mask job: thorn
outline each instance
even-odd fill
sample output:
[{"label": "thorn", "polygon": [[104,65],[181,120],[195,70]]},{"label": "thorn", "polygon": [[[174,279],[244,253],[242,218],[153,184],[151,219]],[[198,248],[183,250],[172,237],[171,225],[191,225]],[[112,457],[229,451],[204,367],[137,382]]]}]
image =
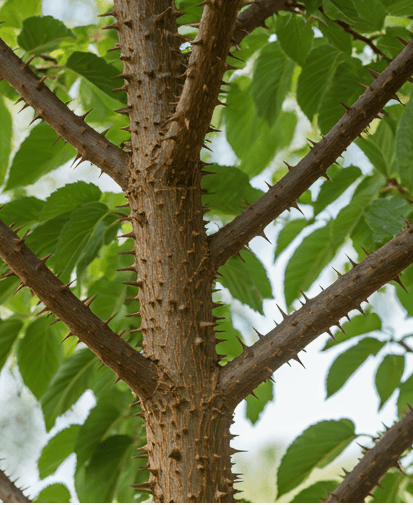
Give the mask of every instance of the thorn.
[{"label": "thorn", "polygon": [[86,117],[91,113],[93,109],[91,109],[82,115],[78,116],[80,118],[84,120],[85,120]]},{"label": "thorn", "polygon": [[346,254],[346,255],[353,267],[357,266],[358,264],[355,262]]},{"label": "thorn", "polygon": [[118,31],[120,30],[120,26],[117,22],[103,27],[102,26],[101,30],[107,30],[114,29]]},{"label": "thorn", "polygon": [[408,293],[407,289],[406,288],[403,284],[401,280],[400,281],[400,276],[398,275],[393,279],[391,279],[401,286],[406,293]]},{"label": "thorn", "polygon": [[308,138],[307,137],[307,141],[311,144],[311,148],[315,147],[317,144],[318,143],[314,141]]},{"label": "thorn", "polygon": [[357,442],[356,442],[359,447],[361,447],[364,451],[368,451],[370,449],[366,447]]},{"label": "thorn", "polygon": [[113,10],[99,15],[96,17],[106,17],[110,16],[112,17],[116,17],[115,11]]},{"label": "thorn", "polygon": [[89,307],[94,300],[97,296],[97,294],[94,295],[85,301],[84,304],[87,307]]},{"label": "thorn", "polygon": [[409,227],[411,224],[404,215],[403,217],[405,224],[405,228]]},{"label": "thorn", "polygon": [[356,310],[360,311],[363,316],[367,318],[367,317],[360,304],[359,307],[356,307]]},{"label": "thorn", "polygon": [[361,247],[361,248],[366,255],[367,256],[368,256],[372,253],[368,253],[364,247]]},{"label": "thorn", "polygon": [[262,335],[262,334],[257,331],[259,330],[257,330],[253,327],[252,329],[255,331],[259,339],[260,339],[265,335]]},{"label": "thorn", "polygon": [[241,345],[244,351],[247,351],[249,348],[249,346],[248,346],[241,340],[239,336],[236,336],[237,339]]},{"label": "thorn", "polygon": [[292,170],[290,169],[296,168],[285,161],[282,162],[287,166],[288,170]]},{"label": "thorn", "polygon": [[288,314],[287,314],[280,308],[278,304],[276,304],[276,305],[283,317],[283,319],[286,319],[288,316]]},{"label": "thorn", "polygon": [[291,206],[298,210],[301,214],[305,217],[304,213],[302,211],[298,206],[297,202],[293,202],[292,204],[291,202]]},{"label": "thorn", "polygon": [[338,275],[340,277],[343,275],[339,272],[333,267],[332,266],[333,269]]},{"label": "thorn", "polygon": [[258,235],[265,239],[268,243],[272,245],[271,241],[267,238],[264,232],[264,230],[263,230],[259,233],[256,234]]},{"label": "thorn", "polygon": [[351,111],[351,107],[348,106],[344,103],[340,101],[340,104],[345,108],[347,112]]},{"label": "thorn", "polygon": [[119,114],[120,114],[124,115],[129,116],[130,110],[134,108],[133,107],[132,105],[128,105],[128,106],[123,107],[114,111],[115,112]]},{"label": "thorn", "polygon": [[60,138],[64,138],[59,134],[55,140],[53,141],[52,146],[53,147]]},{"label": "thorn", "polygon": [[298,363],[302,365],[305,370],[305,367],[301,361],[298,356],[298,353],[297,355],[292,358],[298,362]]},{"label": "thorn", "polygon": [[[250,395],[254,396],[258,401],[259,399],[255,393],[254,392],[253,390],[251,393],[250,391]],[[245,451],[235,451],[238,452],[247,452]]]},{"label": "thorn", "polygon": [[335,324],[340,330],[340,331],[346,335],[347,335],[347,334],[342,327],[339,322]]},{"label": "thorn", "polygon": [[328,175],[326,171],[325,173],[321,175],[323,177],[327,180],[331,182],[332,180]]},{"label": "thorn", "polygon": [[327,332],[331,338],[335,341],[336,341],[336,339],[332,333],[330,329],[326,330],[326,334]]},{"label": "thorn", "polygon": [[25,288],[25,285],[21,282],[18,287],[14,292],[12,295],[13,296],[19,292],[24,286]]},{"label": "thorn", "polygon": [[303,296],[305,300],[305,304],[306,303],[311,300],[307,297],[307,295],[302,291],[299,292],[303,295]]},{"label": "thorn", "polygon": [[375,79],[380,75],[380,73],[370,68],[368,68],[368,70],[372,77]]},{"label": "thorn", "polygon": [[70,332],[69,332],[61,342],[62,343],[70,337],[75,335],[74,334]]},{"label": "thorn", "polygon": [[116,315],[116,313],[114,314],[108,318],[108,319],[103,322],[106,324],[108,324]]},{"label": "thorn", "polygon": [[39,119],[43,119],[42,118],[41,114],[37,114],[34,118],[29,124],[29,126],[34,122]]}]

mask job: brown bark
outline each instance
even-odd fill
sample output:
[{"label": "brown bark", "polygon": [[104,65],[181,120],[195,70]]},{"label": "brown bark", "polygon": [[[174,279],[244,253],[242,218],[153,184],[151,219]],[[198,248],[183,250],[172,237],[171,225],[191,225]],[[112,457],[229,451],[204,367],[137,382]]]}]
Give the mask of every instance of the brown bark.
[{"label": "brown bark", "polygon": [[386,430],[385,434],[381,436],[376,444],[372,449],[364,448],[364,455],[359,464],[349,473],[345,477],[340,485],[332,492],[329,495],[325,502],[328,503],[352,503],[363,502],[373,488],[380,483],[380,480],[391,467],[400,468],[399,461],[404,451],[410,448],[413,443],[413,412],[410,407],[410,411],[405,414],[402,419],[391,428]]},{"label": "brown bark", "polygon": [[[200,182],[203,164],[199,160],[199,153],[219,94],[228,52],[241,26],[244,34],[253,29],[269,9],[275,13],[282,3],[273,1],[260,1],[239,14],[240,0],[206,0],[198,34],[187,66],[179,50],[182,38],[177,32],[175,18],[179,15],[172,0],[115,0],[113,28],[119,32],[120,59],[125,63],[123,74],[128,101],[124,111],[129,113],[132,150],[130,157],[104,139],[64,106],[4,44],[0,44],[0,75],[8,80],[45,121],[77,148],[81,156],[93,162],[118,182],[130,203],[134,243],[134,260],[131,266],[138,276],[135,282],[140,309],[143,354],[134,350],[101,321],[56,278],[51,272],[6,225],[0,223],[0,255],[13,271],[92,351],[139,395],[147,431],[147,445],[141,449],[148,458],[149,481],[136,487],[152,492],[156,502],[232,502],[234,476],[231,471],[230,426],[234,407],[274,371],[371,294],[413,262],[413,226],[406,230],[284,321],[275,329],[223,368],[219,367],[215,346],[212,286],[216,269],[300,196],[329,166],[377,114],[413,71],[413,43],[409,43],[402,53],[376,80],[324,139],[268,193],[209,240],[204,229]],[[287,1],[284,6],[290,10],[298,7]]]},{"label": "brown bark", "polygon": [[32,501],[26,497],[23,493],[9,478],[5,473],[0,470],[0,499],[5,503],[31,503]]}]

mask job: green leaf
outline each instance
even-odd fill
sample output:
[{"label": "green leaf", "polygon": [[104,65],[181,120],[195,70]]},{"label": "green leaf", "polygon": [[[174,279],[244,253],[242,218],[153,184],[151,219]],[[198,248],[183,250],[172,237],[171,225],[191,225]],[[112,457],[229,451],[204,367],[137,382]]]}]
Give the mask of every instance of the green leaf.
[{"label": "green leaf", "polygon": [[30,224],[39,221],[39,215],[44,207],[44,202],[34,197],[22,197],[13,200],[2,207],[0,214],[1,219],[9,225],[14,222],[18,226]]},{"label": "green leaf", "polygon": [[379,410],[380,410],[398,386],[404,371],[405,361],[404,356],[391,354],[385,356],[377,370],[375,378],[376,389],[380,397],[380,401]]},{"label": "green leaf", "polygon": [[34,501],[34,502],[39,503],[70,503],[71,496],[69,491],[65,485],[58,483],[52,484],[43,489]]},{"label": "green leaf", "polygon": [[273,386],[272,382],[268,380],[267,382],[262,383],[254,390],[254,394],[258,397],[258,399],[251,395],[247,396],[246,400],[247,404],[246,416],[250,420],[253,425],[258,421],[260,415],[264,410],[267,403],[273,400]]},{"label": "green leaf", "polygon": [[383,26],[386,13],[385,9],[380,0],[363,0],[362,2],[358,1],[354,3],[357,10],[359,16],[362,20],[363,31],[376,31],[380,30]]},{"label": "green leaf", "polygon": [[322,44],[313,48],[309,54],[304,65],[298,80],[297,93],[297,100],[301,108],[308,118],[312,121],[313,117],[318,111],[327,91],[335,81],[334,76],[338,65],[342,62],[344,57],[343,53],[337,50],[332,46],[328,44]]},{"label": "green leaf", "polygon": [[413,374],[401,384],[399,388],[400,392],[397,400],[398,414],[399,418],[401,418],[403,414],[410,410],[408,405],[413,406]]},{"label": "green leaf", "polygon": [[277,499],[281,496],[295,488],[308,477],[314,468],[325,466],[325,463],[332,461],[332,457],[337,458],[356,436],[354,430],[354,424],[348,419],[323,421],[309,427],[298,437],[294,441],[288,448],[282,460],[277,473],[277,484],[278,488]]},{"label": "green leaf", "polygon": [[50,220],[41,225],[37,226],[30,235],[26,238],[26,244],[37,256],[42,257],[48,254],[54,254],[60,233],[70,218],[70,214],[66,214]]},{"label": "green leaf", "polygon": [[18,319],[8,319],[4,321],[0,320],[0,370],[2,369],[8,357],[12,347],[17,338],[18,334],[21,329],[23,325],[22,321]]},{"label": "green leaf", "polygon": [[285,298],[287,306],[290,306],[294,300],[298,297],[301,291],[306,291],[318,277],[323,269],[334,257],[340,244],[335,243],[334,237],[332,234],[333,222],[329,221],[323,228],[319,228],[303,239],[290,259],[285,270],[284,287]]},{"label": "green leaf", "polygon": [[24,20],[22,29],[17,39],[19,45],[24,49],[30,53],[39,54],[50,52],[58,48],[61,42],[66,39],[76,39],[74,33],[61,21],[50,16],[34,16]]},{"label": "green leaf", "polygon": [[35,183],[42,176],[56,169],[74,157],[75,153],[75,149],[69,144],[59,143],[52,147],[52,144],[56,137],[56,134],[50,126],[42,122],[31,130],[28,136],[22,143],[13,160],[5,189],[8,190]]},{"label": "green leaf", "polygon": [[403,216],[406,216],[410,209],[410,204],[404,199],[394,196],[389,197],[373,201],[366,210],[364,219],[373,232],[373,237],[376,242],[380,242],[385,240],[389,240],[400,233],[405,225]]},{"label": "green leaf", "polygon": [[346,32],[329,18],[322,17],[318,24],[318,27],[322,33],[329,41],[334,47],[343,52],[347,54],[351,55],[352,51],[352,38],[350,34]]},{"label": "green leaf", "polygon": [[7,107],[5,106],[4,99],[0,98],[0,136],[1,140],[0,159],[0,185],[2,185],[5,177],[9,162],[10,155],[12,146],[12,120],[11,115]]},{"label": "green leaf", "polygon": [[[121,283],[124,278],[117,277],[114,282],[109,282],[106,278],[102,278],[90,285],[88,292],[88,298],[98,293],[99,295],[91,307],[93,312],[101,319],[105,320],[112,316],[115,313],[119,311],[124,301],[126,290],[126,286]],[[134,293],[136,293],[136,287],[135,289]]]},{"label": "green leaf", "polygon": [[411,15],[411,4],[410,0],[380,0],[385,7],[388,13],[394,16],[407,16]]},{"label": "green leaf", "polygon": [[79,258],[77,265],[77,278],[81,279],[84,272],[87,267],[97,256],[103,243],[105,238],[105,234],[107,230],[106,224],[102,221],[100,221],[95,228],[92,233]]},{"label": "green leaf", "polygon": [[411,98],[405,107],[397,127],[395,142],[395,149],[397,170],[401,180],[401,183],[406,186],[412,191],[413,189],[413,137],[411,133],[413,130],[413,101]]},{"label": "green leaf", "polygon": [[40,221],[44,221],[49,220],[67,212],[69,212],[79,207],[79,206],[99,200],[102,194],[101,190],[95,185],[87,182],[79,181],[74,183],[68,184],[56,190],[47,198],[41,213],[40,214]]},{"label": "green leaf", "polygon": [[277,245],[275,253],[275,260],[282,252],[299,234],[306,226],[313,222],[308,220],[304,219],[296,219],[291,221],[286,224],[280,232],[277,239]]},{"label": "green leaf", "polygon": [[82,466],[91,458],[99,443],[105,436],[112,425],[121,414],[118,398],[119,393],[117,390],[116,395],[111,394],[98,400],[97,404],[90,412],[85,422],[80,428],[75,442],[74,449],[76,453],[78,467]]},{"label": "green leaf", "polygon": [[311,24],[295,14],[288,13],[284,14],[282,12],[277,16],[276,25],[276,29],[277,39],[285,53],[294,61],[301,66],[303,66],[308,53],[310,51],[314,35]]},{"label": "green leaf", "polygon": [[46,390],[50,381],[61,363],[63,356],[63,349],[60,343],[61,336],[54,326],[50,326],[50,321],[44,318],[35,321],[28,326],[23,337],[19,342],[17,354],[19,369],[25,384],[37,398],[39,400]]},{"label": "green leaf", "polygon": [[308,16],[315,12],[323,3],[323,0],[304,0],[301,2],[305,5],[306,9],[306,13]]},{"label": "green leaf", "polygon": [[72,212],[70,219],[61,231],[58,242],[55,255],[53,258],[53,264],[57,275],[63,279],[68,279],[83,251],[87,246],[100,222],[108,211],[107,206],[99,202],[93,202],[80,206]]},{"label": "green leaf", "polygon": [[39,474],[41,480],[54,473],[65,459],[74,452],[74,445],[80,426],[75,424],[63,430],[53,437],[43,449],[38,462]]},{"label": "green leaf", "polygon": [[120,78],[115,79],[115,76],[119,75],[118,69],[113,65],[106,62],[104,58],[98,56],[90,52],[83,52],[77,51],[72,53],[67,61],[66,66],[85,78],[107,94],[109,96],[117,100],[125,101],[126,98],[122,99],[119,92],[112,91],[113,88],[123,87],[124,81]]},{"label": "green leaf", "polygon": [[326,381],[327,397],[328,398],[340,390],[352,375],[364,362],[370,355],[376,355],[386,343],[371,337],[366,337],[358,342],[356,345],[345,351],[337,357],[330,367]]},{"label": "green leaf", "polygon": [[316,215],[326,208],[330,204],[336,201],[352,183],[354,183],[362,174],[361,169],[352,165],[343,169],[339,169],[335,176],[329,173],[332,183],[328,181],[324,182],[321,188],[316,201],[314,204],[314,214]]},{"label": "green leaf", "polygon": [[18,2],[14,0],[7,0],[2,7],[0,11],[0,19],[6,23],[4,24],[11,26],[15,28],[20,28],[25,19],[31,16],[41,14],[41,0],[22,0]]},{"label": "green leaf", "polygon": [[369,503],[401,503],[405,502],[402,491],[402,484],[405,477],[396,471],[391,471],[390,469],[380,481],[380,487],[378,486],[374,489],[373,493],[374,497]]},{"label": "green leaf", "polygon": [[88,466],[76,471],[75,480],[76,492],[81,502],[111,502],[119,475],[119,470],[118,468],[124,454],[133,442],[133,438],[126,435],[114,435],[101,442],[94,453]]},{"label": "green leaf", "polygon": [[248,305],[253,309],[263,314],[263,299],[272,297],[271,286],[264,268],[259,259],[251,251],[242,251],[243,260],[237,256],[232,257],[229,261],[218,270],[223,277],[218,280],[224,287],[228,288],[232,296],[242,302]]},{"label": "green leaf", "polygon": [[335,346],[357,336],[371,332],[381,330],[382,327],[380,318],[377,314],[367,312],[366,317],[360,314],[352,317],[351,321],[345,322],[342,326],[346,334],[337,329],[334,335],[336,340],[330,339],[327,341],[323,351]]},{"label": "green leaf", "polygon": [[67,359],[59,368],[49,385],[45,393],[41,399],[41,403],[46,425],[47,432],[51,430],[57,417],[67,411],[80,397],[88,388],[96,367],[95,356],[89,349],[81,349]]},{"label": "green leaf", "polygon": [[299,492],[289,503],[321,503],[325,501],[331,491],[332,491],[338,487],[339,483],[338,481],[331,480],[329,481],[319,481],[313,484]]},{"label": "green leaf", "polygon": [[209,205],[212,212],[218,211],[228,215],[237,215],[249,205],[255,202],[259,197],[263,195],[263,191],[257,190],[250,185],[248,176],[238,168],[234,167],[214,165],[207,169],[215,174],[203,177],[202,182],[202,187],[210,192],[203,197],[203,203]]},{"label": "green leaf", "polygon": [[221,359],[221,364],[231,361],[234,357],[238,356],[243,350],[237,338],[237,333],[234,329],[232,322],[230,306],[226,305],[223,305],[214,309],[214,316],[220,317],[225,319],[217,320],[218,324],[215,331],[220,332],[220,338],[224,341],[217,344],[216,349],[217,354],[226,356]]},{"label": "green leaf", "polygon": [[[270,126],[273,126],[280,111],[286,95],[290,88],[295,64],[285,55],[278,42],[273,42],[266,45],[261,51],[256,63],[250,89],[250,92],[256,105],[259,116],[265,119]],[[295,21],[291,22],[295,25]]]}]

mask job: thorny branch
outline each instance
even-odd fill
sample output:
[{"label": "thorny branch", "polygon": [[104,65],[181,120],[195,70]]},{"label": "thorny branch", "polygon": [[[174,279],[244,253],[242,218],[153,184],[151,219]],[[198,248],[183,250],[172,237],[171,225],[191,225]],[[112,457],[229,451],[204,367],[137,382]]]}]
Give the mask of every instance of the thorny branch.
[{"label": "thorny branch", "polygon": [[0,470],[0,499],[5,503],[31,503],[32,501],[26,497],[20,489],[11,480],[4,472]]},{"label": "thorny branch", "polygon": [[392,467],[400,468],[398,462],[404,451],[410,448],[413,443],[413,411],[410,407],[410,411],[405,414],[402,419],[398,422],[383,435],[373,448],[369,449],[365,448],[365,453],[359,464],[349,473],[345,477],[339,486],[331,493],[325,502],[328,503],[348,503],[363,502],[366,497],[379,482],[386,472]]},{"label": "thorny branch", "polygon": [[368,297],[389,281],[394,280],[400,282],[398,275],[413,262],[413,225],[411,224],[397,236],[353,267],[351,271],[341,276],[328,288],[312,299],[304,295],[305,303],[300,309],[289,315],[282,313],[283,321],[266,335],[259,335],[260,339],[250,347],[244,346],[243,353],[226,365],[221,372],[220,383],[230,407],[234,407],[283,364],[292,359],[298,360],[298,352],[302,350],[318,336],[325,332],[331,333],[329,328],[335,325],[341,329],[339,321],[354,309],[361,310],[361,302],[366,301]]},{"label": "thorny branch", "polygon": [[83,303],[72,293],[69,286],[62,283],[45,264],[48,257],[40,259],[25,245],[24,238],[21,238],[0,219],[0,256],[10,268],[12,272],[20,278],[21,282],[19,287],[28,286],[45,305],[48,309],[67,325],[70,331],[68,336],[75,335],[106,365],[110,368],[139,396],[146,397],[152,393],[157,384],[157,375],[156,366],[110,329],[107,323],[102,321],[90,310],[89,306],[92,300]]},{"label": "thorny branch", "polygon": [[29,62],[25,63],[0,38],[0,77],[7,80],[22,97],[25,103],[33,107],[36,112],[36,117],[45,121],[57,132],[60,137],[67,141],[77,149],[78,155],[77,159],[83,161],[88,160],[110,176],[122,189],[126,188],[129,158],[127,154],[88,125],[84,119],[87,114],[83,116],[77,116],[55,95],[48,88],[43,81],[46,77],[39,79],[30,67]]},{"label": "thorny branch", "polygon": [[250,33],[259,27],[268,28],[265,24],[265,20],[272,15],[280,11],[299,12],[303,13],[305,10],[305,6],[301,3],[289,0],[256,0],[252,5],[238,14],[234,31],[232,37],[232,44],[237,45]]},{"label": "thorny branch", "polygon": [[289,172],[265,194],[233,220],[211,236],[210,248],[216,270],[232,256],[240,251],[246,243],[256,236],[262,235],[265,227],[285,210],[297,206],[296,199],[306,190],[321,176],[326,176],[326,171],[330,166],[379,113],[389,100],[393,98],[396,92],[413,73],[413,39],[406,46],[401,52],[374,81],[357,101],[350,107],[344,104],[346,111],[342,117],[323,139],[315,145],[305,157],[294,167],[288,166]]},{"label": "thorny branch", "polygon": [[[337,19],[333,19],[331,20],[342,28],[353,37],[353,39],[362,41],[371,48],[374,53],[385,59],[390,62],[393,61],[389,57],[378,48],[372,41],[372,40],[360,34],[351,28],[349,24],[341,20]],[[323,7],[319,7],[319,11],[328,19],[331,19],[324,11]]]}]

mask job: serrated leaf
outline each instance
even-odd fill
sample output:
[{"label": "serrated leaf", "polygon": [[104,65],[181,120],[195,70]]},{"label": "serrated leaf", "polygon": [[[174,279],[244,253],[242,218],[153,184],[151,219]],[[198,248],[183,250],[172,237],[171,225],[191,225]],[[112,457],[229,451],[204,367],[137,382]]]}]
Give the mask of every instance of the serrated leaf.
[{"label": "serrated leaf", "polygon": [[107,228],[106,224],[101,220],[94,229],[88,241],[84,247],[77,264],[77,278],[81,279],[84,272],[87,267],[97,256],[104,241],[105,235]]},{"label": "serrated leaf", "polygon": [[280,232],[277,239],[277,245],[275,253],[275,260],[282,252],[299,234],[307,225],[311,224],[311,220],[307,220],[303,218],[304,219],[296,219],[291,221],[286,224]]},{"label": "serrated leaf", "polygon": [[366,337],[358,342],[356,345],[345,351],[336,358],[329,369],[326,381],[327,398],[328,398],[340,390],[352,375],[366,360],[369,356],[377,354],[386,343],[371,337]]},{"label": "serrated leaf", "polygon": [[270,126],[274,125],[290,87],[295,64],[286,56],[279,43],[274,42],[266,45],[261,51],[256,63],[250,90],[251,95],[255,103],[257,110],[259,116],[265,119]]},{"label": "serrated leaf", "polygon": [[70,214],[65,214],[58,217],[45,222],[45,223],[36,227],[26,239],[26,244],[37,256],[42,257],[48,254],[52,254],[55,252],[57,243],[61,232],[63,228],[70,219]]},{"label": "serrated leaf", "polygon": [[75,441],[80,427],[80,425],[74,424],[69,427],[61,431],[51,439],[50,439],[48,443],[43,449],[38,462],[38,465],[40,480],[54,473],[65,459],[74,452]]},{"label": "serrated leaf", "polygon": [[2,185],[7,171],[12,145],[12,120],[10,112],[4,103],[4,99],[0,98],[0,136],[1,140],[0,159],[0,185]]},{"label": "serrated leaf", "polygon": [[313,484],[299,492],[289,503],[321,503],[325,501],[331,491],[332,491],[338,487],[339,483],[338,481],[331,480],[329,481],[319,481]]},{"label": "serrated leaf", "polygon": [[380,410],[398,386],[404,371],[405,361],[404,356],[391,354],[384,357],[376,372],[375,381],[376,388],[380,398],[379,410]]},{"label": "serrated leaf", "polygon": [[330,19],[326,17],[322,17],[318,24],[318,27],[322,33],[329,41],[334,47],[343,52],[347,54],[351,55],[352,51],[352,38],[350,34],[346,32],[340,27]]},{"label": "serrated leaf", "polygon": [[358,1],[354,3],[357,10],[358,14],[362,21],[361,24],[363,31],[376,31],[380,30],[383,26],[386,13],[385,9],[380,0],[363,0],[362,2]]},{"label": "serrated leaf", "polygon": [[36,503],[70,503],[71,496],[69,491],[66,486],[60,483],[55,483],[57,484],[52,484],[48,486],[42,490],[34,501]]},{"label": "serrated leaf", "polygon": [[23,141],[13,159],[5,189],[8,190],[35,183],[42,176],[58,168],[75,156],[75,150],[70,144],[58,143],[52,147],[52,144],[56,137],[56,132],[47,124],[42,122],[31,130],[27,138]]},{"label": "serrated leaf", "polygon": [[335,81],[333,78],[338,65],[343,61],[344,54],[328,44],[322,44],[317,47],[314,47],[309,54],[304,65],[298,80],[297,93],[297,100],[300,107],[311,122],[315,113],[316,114],[325,96],[327,91]]},{"label": "serrated leaf", "polygon": [[408,405],[413,406],[413,375],[412,375],[407,379],[400,385],[399,390],[400,390],[397,402],[398,414],[399,418],[401,418],[403,414],[410,410]]},{"label": "serrated leaf", "polygon": [[53,258],[53,263],[56,274],[65,282],[69,277],[84,250],[91,239],[97,227],[108,211],[107,206],[99,202],[93,202],[81,206],[73,211],[69,220],[62,230],[56,248],[56,252]]},{"label": "serrated leaf", "polygon": [[[97,315],[100,319],[105,320],[110,317],[119,310],[124,301],[126,294],[126,286],[122,284],[122,282],[120,278],[111,283],[106,278],[102,278],[90,285],[88,292],[88,297],[94,296],[95,294],[99,294],[91,307],[93,313]],[[136,288],[134,288],[134,292],[136,293]]]},{"label": "serrated leaf", "polygon": [[119,474],[118,466],[124,454],[133,442],[133,438],[126,435],[114,435],[101,442],[97,447],[87,467],[83,467],[75,472],[75,484],[77,494],[81,502],[111,502]]},{"label": "serrated leaf", "polygon": [[22,29],[17,39],[19,45],[24,49],[30,53],[39,54],[50,52],[58,48],[63,40],[77,39],[75,35],[63,22],[49,15],[47,16],[33,16],[24,20]]},{"label": "serrated leaf", "polygon": [[254,391],[258,399],[251,395],[247,396],[246,400],[247,404],[246,416],[250,420],[253,425],[258,421],[260,415],[264,410],[267,403],[273,400],[273,385],[270,380],[260,384]]},{"label": "serrated leaf", "polygon": [[335,340],[329,338],[323,349],[323,351],[335,346],[357,336],[371,332],[381,330],[382,327],[380,318],[376,313],[367,313],[365,318],[362,314],[353,316],[349,322],[345,322],[342,326],[346,334],[343,333],[337,329],[334,334]]},{"label": "serrated leaf", "polygon": [[11,26],[15,28],[20,28],[24,20],[30,16],[41,14],[41,0],[22,0],[16,3],[16,0],[7,0],[2,7],[0,11],[0,19],[6,23],[4,24]]},{"label": "serrated leaf", "polygon": [[284,288],[285,299],[288,307],[298,297],[301,291],[306,291],[318,277],[323,269],[334,257],[338,249],[339,245],[334,243],[334,238],[332,234],[333,222],[329,221],[323,228],[319,228],[303,239],[301,243],[297,248],[288,263],[285,271]]},{"label": "serrated leaf", "polygon": [[302,67],[311,48],[314,35],[311,24],[295,14],[288,13],[284,14],[280,11],[276,21],[276,29],[277,39],[280,43],[286,55]]},{"label": "serrated leaf", "polygon": [[314,12],[323,4],[323,0],[303,0],[303,2],[306,8],[306,13],[308,16],[312,14]]},{"label": "serrated leaf", "polygon": [[218,280],[224,287],[228,288],[232,296],[242,302],[248,305],[253,309],[263,314],[263,299],[272,297],[271,287],[265,270],[259,259],[251,251],[242,251],[243,260],[237,256],[230,258],[226,264],[219,268],[219,272],[223,277]]},{"label": "serrated leaf", "polygon": [[216,174],[203,177],[202,182],[202,187],[211,193],[207,194],[203,197],[203,204],[208,204],[212,212],[217,211],[221,212],[227,215],[237,215],[249,205],[255,202],[259,197],[263,195],[263,191],[255,189],[250,185],[248,176],[237,167],[213,165],[207,169]]},{"label": "serrated leaf", "polygon": [[8,357],[12,347],[17,338],[18,334],[21,329],[23,325],[22,321],[18,319],[9,319],[2,321],[0,319],[0,370],[2,369]]},{"label": "serrated leaf", "polygon": [[333,176],[329,173],[329,174],[332,179],[332,184],[328,181],[324,182],[317,197],[317,199],[314,205],[314,214],[316,215],[326,208],[330,204],[337,200],[351,184],[355,182],[362,174],[361,169],[352,165],[342,169],[340,169],[337,174]]},{"label": "serrated leaf", "polygon": [[89,349],[81,349],[67,359],[59,368],[57,372],[52,379],[45,393],[41,399],[41,403],[47,431],[52,428],[57,417],[67,411],[80,397],[89,387],[90,380],[95,372],[96,365],[95,356]]},{"label": "serrated leaf", "polygon": [[403,185],[407,186],[411,190],[413,190],[413,165],[412,161],[413,157],[413,137],[411,133],[413,129],[413,101],[411,98],[405,107],[397,127],[395,142],[395,150],[397,171]]},{"label": "serrated leaf", "polygon": [[126,101],[126,93],[124,97],[119,94],[121,93],[112,91],[113,88],[117,88],[123,86],[124,82],[121,78],[115,78],[119,73],[118,69],[113,65],[106,62],[104,58],[98,56],[90,52],[83,52],[77,51],[72,53],[66,63],[66,66],[85,78],[104,92],[109,96],[115,99],[123,102]]},{"label": "serrated leaf", "polygon": [[25,384],[37,398],[39,400],[46,390],[50,381],[61,363],[63,356],[63,350],[59,340],[60,334],[54,326],[50,326],[50,321],[42,318],[30,324],[26,329],[24,337],[19,342],[17,353],[19,369]]},{"label": "serrated leaf", "polygon": [[40,214],[39,221],[46,221],[56,217],[67,212],[69,212],[84,204],[99,201],[102,194],[101,190],[96,185],[82,181],[78,181],[74,183],[68,184],[58,189],[49,195]]},{"label": "serrated leaf", "polygon": [[348,419],[323,421],[309,427],[298,437],[294,441],[288,448],[284,456],[278,469],[277,476],[278,498],[296,487],[308,477],[313,469],[324,465],[326,461],[331,461],[331,456],[338,457],[356,436],[354,430],[354,424]]},{"label": "serrated leaf", "polygon": [[373,232],[373,237],[376,242],[380,242],[385,240],[389,240],[400,233],[405,225],[403,216],[406,216],[410,209],[410,204],[404,199],[394,196],[390,196],[390,197],[379,199],[372,202],[365,212],[365,220],[366,222]]},{"label": "serrated leaf", "polygon": [[225,340],[217,344],[216,348],[217,354],[226,356],[220,362],[225,363],[232,360],[232,359],[240,354],[243,350],[237,338],[237,333],[233,326],[230,307],[227,305],[223,305],[214,309],[214,316],[220,317],[226,319],[218,320],[218,326],[216,327],[216,331],[223,332],[218,334],[220,339]]},{"label": "serrated leaf", "polygon": [[17,226],[26,225],[39,221],[39,215],[44,207],[44,202],[32,196],[28,197],[23,197],[15,199],[2,207],[0,211],[0,218],[7,224],[15,223]]},{"label": "serrated leaf", "polygon": [[121,410],[118,399],[118,391],[115,396],[111,395],[99,399],[96,406],[91,410],[85,422],[80,428],[75,442],[74,449],[76,453],[78,467],[83,466],[92,456],[99,443],[105,436],[110,427],[121,414]]}]

